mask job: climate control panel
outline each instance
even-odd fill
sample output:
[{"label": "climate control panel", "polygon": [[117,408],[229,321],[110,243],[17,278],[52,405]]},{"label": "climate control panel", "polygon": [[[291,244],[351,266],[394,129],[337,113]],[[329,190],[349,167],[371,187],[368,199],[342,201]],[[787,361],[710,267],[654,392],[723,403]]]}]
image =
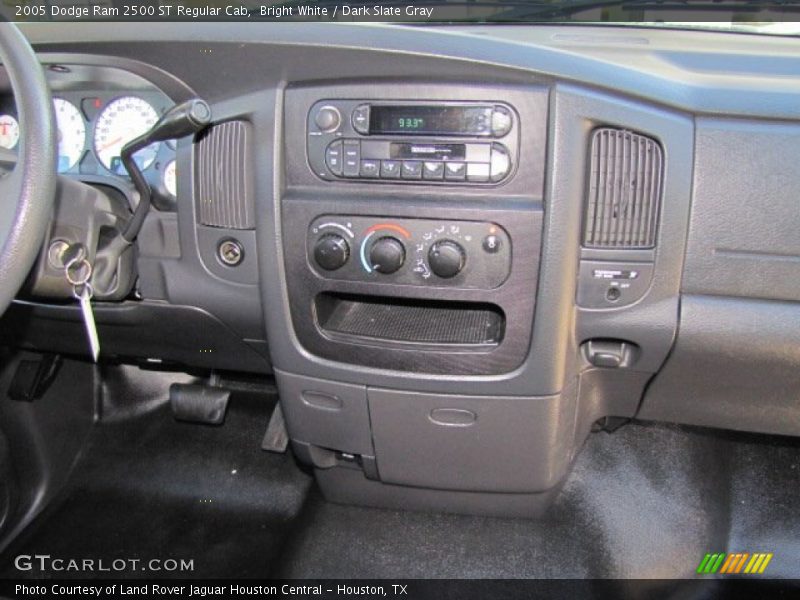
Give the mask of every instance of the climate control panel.
[{"label": "climate control panel", "polygon": [[494,223],[488,222],[403,218],[384,219],[375,217],[327,215],[316,218],[310,225],[307,236],[307,249],[308,261],[314,271],[323,278],[381,283],[430,286],[449,286],[465,288],[492,289],[500,286],[508,278],[511,264],[511,239],[506,230]]}]

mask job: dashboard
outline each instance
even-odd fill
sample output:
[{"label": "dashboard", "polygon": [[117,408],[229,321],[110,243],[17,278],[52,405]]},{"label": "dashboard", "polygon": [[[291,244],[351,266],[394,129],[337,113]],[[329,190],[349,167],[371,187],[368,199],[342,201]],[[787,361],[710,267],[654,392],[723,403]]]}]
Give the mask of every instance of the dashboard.
[{"label": "dashboard", "polygon": [[[129,178],[119,158],[122,146],[148,130],[172,103],[164,93],[158,90],[127,89],[117,86],[100,86],[105,81],[95,79],[74,89],[68,88],[54,92],[53,102],[58,131],[58,173],[78,179],[118,187],[129,188]],[[151,145],[135,154],[134,159],[154,191],[155,203],[163,207],[173,205],[177,194],[177,178],[175,142],[169,141]],[[0,147],[12,150],[16,148],[20,134],[13,97],[5,96],[0,99]],[[80,65],[50,65],[50,72],[67,81],[73,69],[80,69]],[[115,74],[125,79],[125,71]],[[103,76],[96,72],[94,78]]]},{"label": "dashboard", "polygon": [[[146,29],[121,23],[114,41],[93,24],[32,24],[24,28],[47,68],[59,118],[61,176],[119,189],[133,199],[130,182],[118,167],[118,148],[174,104],[199,96],[211,105],[214,122],[203,134],[145,149],[137,158],[157,196],[136,241],[136,288],[119,302],[96,302],[95,311],[106,358],[171,369],[188,368],[274,375],[295,455],[313,468],[325,496],[342,502],[521,515],[535,514],[557,488],[589,433],[616,419],[637,418],[798,435],[796,367],[800,364],[800,255],[796,190],[800,131],[800,41],[703,32],[591,27],[416,27],[364,24],[154,24]],[[86,345],[77,307],[29,297],[17,303],[0,334],[25,347],[72,353]],[[7,95],[0,102],[0,139],[13,146],[13,105]]]}]

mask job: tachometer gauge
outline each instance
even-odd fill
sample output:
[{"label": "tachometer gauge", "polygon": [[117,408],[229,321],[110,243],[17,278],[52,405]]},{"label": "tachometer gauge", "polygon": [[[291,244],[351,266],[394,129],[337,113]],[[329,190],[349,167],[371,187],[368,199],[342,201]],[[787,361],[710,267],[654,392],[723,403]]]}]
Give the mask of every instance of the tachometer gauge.
[{"label": "tachometer gauge", "polygon": [[86,131],[84,118],[76,106],[62,98],[54,98],[54,104],[58,133],[58,172],[67,171],[76,165],[82,156],[86,141]]},{"label": "tachometer gauge", "polygon": [[0,116],[0,147],[11,149],[15,148],[19,140],[20,134],[18,121],[12,115],[4,114]]},{"label": "tachometer gauge", "polygon": [[[120,157],[121,148],[128,142],[149,130],[154,125],[158,118],[158,114],[151,104],[140,98],[132,96],[128,96],[112,101],[100,114],[95,127],[94,140],[95,151],[102,164],[112,172],[121,174],[125,172]],[[160,143],[154,143],[136,153],[134,158],[139,168],[143,170],[150,166],[156,157]]]},{"label": "tachometer gauge", "polygon": [[166,189],[172,196],[177,197],[177,184],[176,165],[176,161],[172,159],[166,166],[163,172],[163,182]]}]

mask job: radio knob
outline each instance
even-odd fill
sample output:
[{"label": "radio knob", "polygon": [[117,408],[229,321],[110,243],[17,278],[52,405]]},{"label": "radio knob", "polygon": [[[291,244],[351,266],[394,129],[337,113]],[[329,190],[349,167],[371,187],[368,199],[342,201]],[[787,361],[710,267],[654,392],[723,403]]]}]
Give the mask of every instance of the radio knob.
[{"label": "radio knob", "polygon": [[502,137],[509,133],[512,127],[513,120],[510,111],[506,108],[502,106],[496,106],[492,114],[491,121],[491,125],[492,135],[495,137]]},{"label": "radio knob", "polygon": [[405,248],[401,241],[393,237],[386,236],[378,239],[371,245],[369,256],[370,262],[374,270],[383,274],[390,274],[395,272],[401,268],[405,260]]},{"label": "radio knob", "polygon": [[466,255],[462,246],[456,242],[451,240],[442,240],[434,243],[430,249],[428,255],[428,261],[432,270],[438,277],[447,279],[455,276],[463,269],[466,259]]},{"label": "radio knob", "polygon": [[324,269],[330,271],[337,270],[346,264],[349,258],[350,250],[348,243],[343,237],[335,234],[326,234],[317,241],[314,248],[314,258],[317,264]]},{"label": "radio knob", "polygon": [[341,116],[339,111],[336,107],[330,106],[322,106],[319,110],[315,118],[315,123],[320,130],[324,132],[332,132],[338,129],[341,123]]}]

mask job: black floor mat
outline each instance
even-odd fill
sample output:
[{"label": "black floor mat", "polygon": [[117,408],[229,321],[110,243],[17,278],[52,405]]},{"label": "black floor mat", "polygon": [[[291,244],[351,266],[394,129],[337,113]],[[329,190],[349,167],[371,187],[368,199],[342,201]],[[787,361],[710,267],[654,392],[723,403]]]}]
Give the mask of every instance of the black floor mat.
[{"label": "black floor mat", "polygon": [[[225,423],[222,427],[175,422],[163,397],[168,382],[162,386],[160,402],[156,395],[150,400],[129,398],[110,397],[105,422],[97,427],[66,491],[5,553],[7,557],[22,554],[49,554],[54,557],[103,559],[107,567],[113,559],[192,559],[194,572],[157,573],[169,577],[266,577],[276,560],[291,521],[299,514],[312,478],[298,469],[290,455],[268,454],[259,447],[275,397],[233,394]],[[20,576],[8,560],[2,560],[2,577]],[[134,578],[138,573],[127,570],[119,575]],[[80,573],[63,572],[58,575],[80,577]],[[140,572],[140,576],[152,578],[153,572]]]},{"label": "black floor mat", "polygon": [[[193,560],[194,572],[158,574],[175,577],[430,578],[617,577],[662,578],[692,576],[705,552],[774,552],[768,573],[776,578],[800,576],[800,500],[797,495],[800,467],[800,444],[797,440],[647,424],[631,424],[612,434],[592,434],[559,498],[545,519],[536,521],[418,513],[340,506],[323,502],[307,474],[290,457],[263,453],[259,448],[274,397],[234,395],[225,425],[214,427],[175,422],[164,402],[164,385],[154,385],[151,377],[109,385],[105,420],[96,428],[66,490],[1,557],[1,577],[20,577],[9,557],[34,553],[69,558],[172,558]],[[61,571],[50,576],[84,576]]]},{"label": "black floor mat", "polygon": [[658,578],[691,577],[706,552],[742,551],[775,553],[769,569],[774,577],[800,576],[800,501],[797,497],[797,465],[800,449],[796,440],[720,433],[659,425],[631,424],[612,434],[592,434],[556,504],[542,520],[493,519],[452,515],[434,515],[338,506],[314,499],[303,513],[277,573],[287,577],[409,577],[568,578],[579,577]]}]

